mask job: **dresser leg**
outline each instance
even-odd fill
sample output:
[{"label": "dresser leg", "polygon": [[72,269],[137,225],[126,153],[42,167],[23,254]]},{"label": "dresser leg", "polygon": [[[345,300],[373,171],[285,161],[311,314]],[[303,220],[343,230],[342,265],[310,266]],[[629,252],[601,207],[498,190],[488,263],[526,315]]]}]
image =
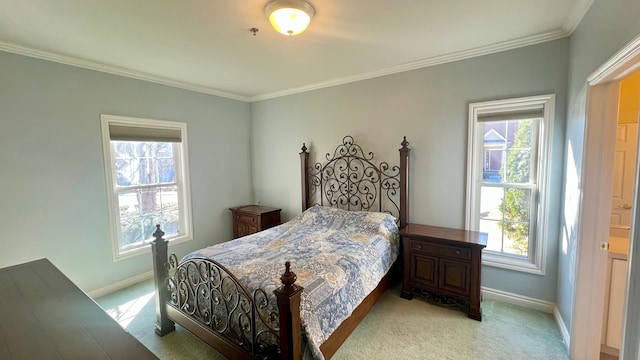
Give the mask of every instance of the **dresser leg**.
[{"label": "dresser leg", "polygon": [[470,309],[468,313],[468,317],[475,320],[480,321],[482,321],[482,312],[481,308],[477,308],[479,309]]}]

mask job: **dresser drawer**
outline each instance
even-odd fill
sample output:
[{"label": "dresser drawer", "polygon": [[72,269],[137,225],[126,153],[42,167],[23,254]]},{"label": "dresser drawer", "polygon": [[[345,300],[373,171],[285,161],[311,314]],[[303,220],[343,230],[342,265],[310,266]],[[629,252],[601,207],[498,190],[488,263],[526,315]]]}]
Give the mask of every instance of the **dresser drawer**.
[{"label": "dresser drawer", "polygon": [[482,321],[481,300],[481,279],[482,249],[486,247],[487,233],[460,229],[440,227],[420,224],[407,224],[400,232],[402,244],[403,278],[401,297],[411,300],[415,294],[425,295],[429,299],[434,301],[457,304],[467,312],[468,317],[477,320]]},{"label": "dresser drawer", "polygon": [[427,254],[431,254],[441,256],[468,260],[471,259],[471,251],[469,248],[445,245],[436,244],[430,243],[426,243],[422,241],[410,239],[409,242],[409,246],[412,252],[421,252]]}]

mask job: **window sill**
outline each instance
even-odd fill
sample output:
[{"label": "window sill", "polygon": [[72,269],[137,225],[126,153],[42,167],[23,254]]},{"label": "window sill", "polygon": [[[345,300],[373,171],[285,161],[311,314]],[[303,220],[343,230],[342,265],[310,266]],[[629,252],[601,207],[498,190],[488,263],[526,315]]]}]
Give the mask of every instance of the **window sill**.
[{"label": "window sill", "polygon": [[500,268],[516,271],[534,274],[539,275],[544,275],[545,273],[544,269],[538,264],[533,263],[529,260],[523,259],[519,259],[506,256],[503,256],[491,253],[483,252],[482,264],[485,265]]},{"label": "window sill", "polygon": [[[119,249],[117,253],[114,253],[113,261],[118,261],[151,252],[151,242],[154,240],[150,240],[146,242],[145,241],[144,245],[129,250],[123,251]],[[182,235],[167,239],[166,239],[169,243],[171,245],[183,243],[190,241],[193,239],[191,235]]]}]

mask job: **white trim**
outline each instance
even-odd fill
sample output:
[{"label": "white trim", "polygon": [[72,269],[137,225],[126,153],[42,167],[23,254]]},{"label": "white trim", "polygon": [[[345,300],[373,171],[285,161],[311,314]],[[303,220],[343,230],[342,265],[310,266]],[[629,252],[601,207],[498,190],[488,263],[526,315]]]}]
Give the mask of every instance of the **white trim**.
[{"label": "white trim", "polygon": [[595,0],[577,0],[571,12],[564,22],[562,26],[563,30],[570,35],[574,32],[592,5]]},{"label": "white trim", "polygon": [[254,96],[250,98],[251,102],[261,101],[324,88],[345,84],[359,81],[393,74],[442,64],[491,54],[537,44],[564,38],[570,35],[565,31],[560,29],[544,33],[489,45],[428,58],[371,72],[317,83],[295,88]]},{"label": "white trim", "polygon": [[604,309],[604,288],[606,273],[606,252],[601,251],[598,245],[601,240],[607,238],[609,231],[611,194],[612,186],[616,128],[617,91],[615,86],[609,87],[607,85],[587,88],[587,99],[591,98],[608,99],[603,103],[587,101],[582,168],[580,176],[582,184],[581,196],[578,201],[579,213],[576,225],[576,254],[575,277],[573,292],[573,306],[571,318],[571,335],[572,343],[570,354],[572,358],[581,359],[596,358],[600,351],[601,328]]},{"label": "white trim", "polygon": [[567,351],[570,349],[570,335],[568,330],[556,305],[554,303],[553,312],[553,313],[555,320],[560,332]]},{"label": "white trim", "polygon": [[637,62],[633,60],[640,55],[640,36],[638,36],[632,40],[587,78],[587,83],[592,86],[604,83],[605,82],[619,79],[637,68],[637,65],[629,63],[632,62]]},{"label": "white trim", "polygon": [[3,51],[16,54],[49,61],[106,73],[150,82],[178,88],[245,102],[251,101],[249,97],[223,91],[206,86],[199,85],[194,83],[186,82],[165,77],[146,73],[139,71],[102,63],[77,57],[62,55],[51,52],[30,48],[5,42],[0,42],[0,51]]},{"label": "white trim", "polygon": [[551,314],[553,314],[554,318],[562,337],[564,343],[568,351],[569,348],[570,339],[568,330],[555,303],[539,299],[503,291],[486,287],[481,287],[482,295],[483,299],[488,299],[505,302]]},{"label": "white trim", "polygon": [[[640,62],[640,35],[632,40],[587,78],[586,115],[583,156],[583,171],[581,175],[583,186],[578,204],[579,212],[577,224],[577,241],[574,293],[571,326],[571,338],[570,357],[576,359],[597,358],[600,351],[600,338],[603,312],[604,272],[606,265],[606,256],[601,256],[598,246],[599,241],[608,234],[609,211],[610,197],[604,196],[611,188],[613,150],[615,145],[615,123],[607,116],[618,104],[612,104],[611,97],[617,94],[616,86],[607,86],[609,82],[615,82],[626,74]],[[629,281],[625,305],[625,320],[621,358],[638,358],[639,351],[637,342],[640,332],[637,320],[640,316],[640,284]],[[640,270],[640,262],[634,260],[634,254],[640,257],[640,231],[633,231],[630,238],[629,275],[635,271]],[[633,224],[631,228],[637,229],[640,224],[636,210],[640,202],[640,197],[636,188]]]},{"label": "white trim", "polygon": [[513,110],[523,110],[542,107],[544,114],[539,126],[537,145],[537,155],[538,170],[536,173],[537,211],[535,218],[539,220],[530,224],[535,228],[535,241],[531,257],[527,262],[485,251],[487,255],[483,260],[484,265],[498,267],[540,275],[544,275],[546,271],[547,245],[547,224],[549,220],[548,206],[550,199],[549,187],[551,183],[551,155],[555,117],[555,93],[535,96],[488,101],[469,104],[468,125],[469,132],[468,137],[466,202],[465,229],[478,231],[478,225],[476,221],[479,217],[479,185],[482,181],[482,169],[473,167],[478,164],[484,164],[484,151],[480,147],[480,141],[485,137],[478,133],[478,115]]},{"label": "white trim", "polygon": [[493,253],[485,250],[482,257],[482,264],[484,265],[522,272],[529,273],[537,275],[544,275],[544,268],[540,268],[535,264],[533,264],[530,260],[524,259],[513,258],[508,256],[504,256],[497,253]]},{"label": "white trim", "polygon": [[552,302],[503,291],[482,286],[481,289],[483,299],[490,299],[509,303],[551,314],[554,312],[555,304]]},{"label": "white trim", "polygon": [[78,67],[131,78],[221,97],[246,102],[253,102],[286,96],[359,81],[393,74],[432,66],[467,59],[565,38],[571,34],[563,29],[558,29],[544,33],[475,48],[432,57],[371,72],[336,79],[254,96],[249,96],[226,92],[211,87],[150,74],[139,71],[70,56],[62,55],[5,42],[0,42],[0,51],[3,51]]},{"label": "white trim", "polygon": [[153,271],[149,271],[124,280],[113,283],[109,285],[92,290],[87,292],[87,295],[92,298],[95,299],[114,292],[123,289],[152,278],[154,277]]},{"label": "white trim", "polygon": [[192,240],[193,236],[192,214],[189,169],[188,140],[187,123],[181,122],[138,118],[100,114],[103,148],[103,164],[105,172],[109,215],[110,239],[111,237],[113,261],[117,261],[150,252],[148,244],[129,250],[121,250],[119,237],[120,229],[120,214],[116,197],[115,174],[112,164],[112,147],[109,128],[112,123],[123,126],[130,126],[179,130],[182,140],[179,147],[174,146],[175,155],[176,181],[179,185],[178,198],[181,230],[180,234],[165,238],[172,243],[180,243]]}]

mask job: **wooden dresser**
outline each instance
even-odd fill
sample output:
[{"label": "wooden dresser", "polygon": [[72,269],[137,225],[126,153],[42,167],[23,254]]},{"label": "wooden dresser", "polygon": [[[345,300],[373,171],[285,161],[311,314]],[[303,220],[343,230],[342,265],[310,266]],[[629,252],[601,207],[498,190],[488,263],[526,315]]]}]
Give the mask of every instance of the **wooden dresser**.
[{"label": "wooden dresser", "polygon": [[453,303],[468,309],[468,317],[481,321],[482,317],[480,304],[481,298],[480,292],[481,280],[481,253],[487,242],[487,233],[417,224],[409,224],[400,231],[403,250],[403,284],[401,296],[406,299],[412,299],[415,292],[423,291],[429,297],[435,296],[438,302]]},{"label": "wooden dresser", "polygon": [[64,275],[47,258],[0,269],[0,359],[124,359],[157,359],[157,357],[126,331],[99,306]]},{"label": "wooden dresser", "polygon": [[281,222],[280,217],[281,209],[271,207],[255,205],[245,205],[247,206],[242,206],[230,208],[233,218],[233,237],[237,238],[258,232],[280,224]]}]

